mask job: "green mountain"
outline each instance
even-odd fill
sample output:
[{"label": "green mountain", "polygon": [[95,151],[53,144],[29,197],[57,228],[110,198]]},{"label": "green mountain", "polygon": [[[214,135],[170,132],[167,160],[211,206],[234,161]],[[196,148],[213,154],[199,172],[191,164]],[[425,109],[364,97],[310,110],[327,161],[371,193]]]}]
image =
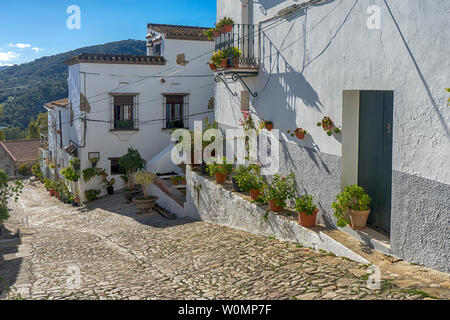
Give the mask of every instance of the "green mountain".
[{"label": "green mountain", "polygon": [[31,118],[35,118],[39,113],[43,111],[42,105],[47,102],[60,99],[66,98],[68,94],[67,85],[67,76],[68,78],[67,66],[62,63],[73,56],[83,53],[135,54],[136,55],[146,55],[146,42],[135,40],[125,40],[82,48],[48,57],[41,58],[29,63],[11,66],[0,71],[0,127],[19,127],[23,129],[27,127]]}]

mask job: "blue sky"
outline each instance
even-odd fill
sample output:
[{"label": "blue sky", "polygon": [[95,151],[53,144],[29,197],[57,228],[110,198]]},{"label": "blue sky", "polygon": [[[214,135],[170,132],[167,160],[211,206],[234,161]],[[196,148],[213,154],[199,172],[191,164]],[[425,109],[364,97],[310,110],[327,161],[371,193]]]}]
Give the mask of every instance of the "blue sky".
[{"label": "blue sky", "polygon": [[[5,65],[18,64],[31,61],[41,57],[56,54],[86,46],[121,40],[132,39],[145,40],[146,28],[146,23],[156,23],[177,24],[199,26],[213,26],[216,18],[216,0],[169,0],[163,1],[151,0],[42,0],[22,0],[18,1],[1,1],[0,19],[2,27],[0,29],[0,66]],[[67,8],[72,5],[79,6],[81,13],[81,29],[68,30],[66,22],[71,14],[66,13]]]}]

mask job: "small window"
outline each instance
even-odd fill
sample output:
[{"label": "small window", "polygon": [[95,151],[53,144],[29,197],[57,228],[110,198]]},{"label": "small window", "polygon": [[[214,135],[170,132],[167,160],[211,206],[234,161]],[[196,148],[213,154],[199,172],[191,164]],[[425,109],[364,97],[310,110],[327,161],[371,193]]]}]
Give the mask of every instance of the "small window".
[{"label": "small window", "polygon": [[119,164],[119,159],[121,158],[110,158],[111,166],[111,175],[119,175],[121,174]]},{"label": "small window", "polygon": [[113,108],[112,112],[113,114],[112,129],[117,130],[133,130],[137,129],[137,114],[138,116],[137,107],[137,96],[133,95],[118,95],[113,97]]},{"label": "small window", "polygon": [[157,43],[159,44],[155,44],[154,47],[153,55],[156,56],[161,56],[161,43]]}]

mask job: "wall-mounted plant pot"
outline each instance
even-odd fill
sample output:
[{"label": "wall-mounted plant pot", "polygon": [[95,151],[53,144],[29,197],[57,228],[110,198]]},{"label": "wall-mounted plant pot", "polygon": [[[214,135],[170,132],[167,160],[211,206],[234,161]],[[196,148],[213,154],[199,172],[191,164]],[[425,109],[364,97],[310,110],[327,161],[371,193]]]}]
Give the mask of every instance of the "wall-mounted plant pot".
[{"label": "wall-mounted plant pot", "polygon": [[[322,127],[325,131],[329,131],[332,130],[332,129],[334,125],[333,126],[333,121],[328,117],[324,117],[322,120]],[[327,120],[329,121],[324,121]],[[328,122],[330,123],[325,123]]]},{"label": "wall-mounted plant pot", "polygon": [[361,230],[365,229],[368,217],[370,213],[370,209],[366,211],[361,211],[349,210],[350,212],[351,224],[350,226],[355,230]]},{"label": "wall-mounted plant pot", "polygon": [[181,185],[186,185],[186,180],[185,179],[181,181]]},{"label": "wall-mounted plant pot", "polygon": [[314,227],[316,224],[316,219],[318,211],[318,207],[313,213],[312,215],[309,215],[304,212],[298,212],[299,222],[300,225],[304,227]]},{"label": "wall-mounted plant pot", "polygon": [[273,123],[265,123],[265,128],[269,131],[271,131],[273,128]]},{"label": "wall-mounted plant pot", "polygon": [[99,162],[91,162],[92,167],[96,167],[98,163]]},{"label": "wall-mounted plant pot", "polygon": [[111,186],[106,188],[107,190],[108,195],[110,195],[114,194],[114,188],[115,187]]},{"label": "wall-mounted plant pot", "polygon": [[283,207],[279,206],[276,204],[279,200],[273,199],[275,200],[269,200],[269,206],[271,211],[276,212],[281,212],[283,209]]},{"label": "wall-mounted plant pot", "polygon": [[218,184],[222,184],[225,183],[227,174],[223,174],[218,172],[216,173],[215,174],[216,183]]},{"label": "wall-mounted plant pot", "polygon": [[56,134],[61,134],[61,130],[56,130]]},{"label": "wall-mounted plant pot", "polygon": [[80,164],[75,164],[74,166],[74,170],[77,171],[81,170],[80,169]]},{"label": "wall-mounted plant pot", "polygon": [[250,195],[253,200],[257,200],[261,195],[261,191],[260,190],[252,189],[250,191]]},{"label": "wall-mounted plant pot", "polygon": [[218,37],[219,37],[221,33],[219,31],[215,31],[214,29],[213,34],[213,36],[217,38]]},{"label": "wall-mounted plant pot", "polygon": [[303,129],[301,128],[297,128],[294,132],[295,135],[298,139],[303,140],[305,138],[305,134],[303,133]]}]

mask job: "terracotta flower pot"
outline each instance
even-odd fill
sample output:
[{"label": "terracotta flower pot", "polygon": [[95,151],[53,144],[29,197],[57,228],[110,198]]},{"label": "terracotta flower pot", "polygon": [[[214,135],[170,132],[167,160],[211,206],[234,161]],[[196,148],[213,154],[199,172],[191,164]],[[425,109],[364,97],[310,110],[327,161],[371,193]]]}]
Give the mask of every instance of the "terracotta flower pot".
[{"label": "terracotta flower pot", "polygon": [[224,174],[218,172],[216,173],[215,174],[216,183],[218,184],[222,184],[225,183],[226,179],[226,174]]},{"label": "terracotta flower pot", "polygon": [[186,185],[186,180],[185,179],[181,181],[182,186],[183,185]]},{"label": "terracotta flower pot", "polygon": [[304,212],[298,212],[299,222],[301,226],[308,227],[314,227],[316,224],[316,217],[319,210],[318,207],[313,213],[312,215],[308,215]]},{"label": "terracotta flower pot", "polygon": [[80,198],[78,197],[74,197],[74,201],[76,204],[80,204]]},{"label": "terracotta flower pot", "polygon": [[220,32],[214,30],[213,32],[213,36],[217,38],[218,37],[220,36]]},{"label": "terracotta flower pot", "polygon": [[301,140],[304,139],[305,135],[303,132],[302,128],[299,128],[295,130],[294,133],[297,138]]},{"label": "terracotta flower pot", "polygon": [[223,68],[227,68],[228,64],[228,59],[223,59],[221,62],[221,67]]},{"label": "terracotta flower pot", "polygon": [[52,188],[51,188],[48,190],[51,197],[55,196],[55,190]]},{"label": "terracotta flower pot", "polygon": [[250,191],[250,195],[253,200],[257,200],[261,195],[261,191],[260,190],[252,189]]},{"label": "terracotta flower pot", "polygon": [[325,131],[327,131],[332,130],[333,126],[333,123],[330,118],[330,124],[323,123],[325,122],[322,119],[322,126]]},{"label": "terracotta flower pot", "polygon": [[231,32],[233,30],[233,26],[231,25],[225,25],[221,28],[221,32],[224,34]]},{"label": "terracotta flower pot", "polygon": [[216,65],[211,63],[208,63],[208,64],[210,67],[212,71],[216,71],[217,69]]},{"label": "terracotta flower pot", "polygon": [[370,213],[370,209],[366,211],[360,211],[350,210],[351,226],[353,229],[357,230],[361,230],[365,229],[368,217]]},{"label": "terracotta flower pot", "polygon": [[271,131],[273,128],[273,123],[268,123],[270,124],[265,124],[265,128],[269,131]]},{"label": "terracotta flower pot", "polygon": [[279,212],[283,210],[283,207],[277,205],[276,202],[280,200],[273,199],[275,200],[269,200],[269,206],[271,211],[275,212]]},{"label": "terracotta flower pot", "polygon": [[177,180],[176,180],[172,181],[172,182],[174,186],[178,186],[179,185],[179,181]]}]

